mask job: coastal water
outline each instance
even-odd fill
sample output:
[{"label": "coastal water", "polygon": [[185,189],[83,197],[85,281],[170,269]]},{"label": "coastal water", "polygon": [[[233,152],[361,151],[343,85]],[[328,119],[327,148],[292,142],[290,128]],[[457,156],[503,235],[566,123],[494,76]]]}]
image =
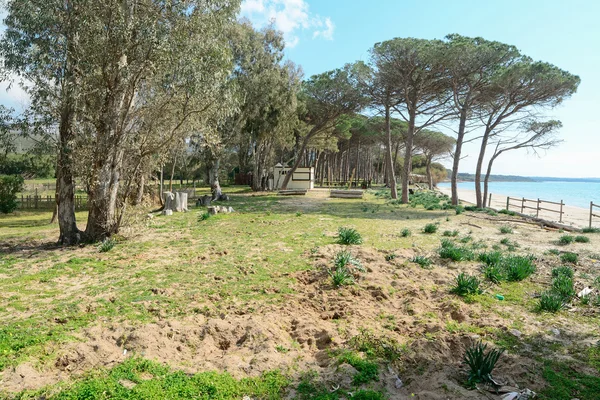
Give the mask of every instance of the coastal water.
[{"label": "coastal water", "polygon": [[[585,208],[589,208],[590,201],[594,201],[594,204],[600,204],[600,181],[595,180],[591,181],[546,181],[524,182],[489,182],[489,192],[519,198],[524,197],[530,199],[540,199],[550,201],[559,202],[561,199],[566,205]],[[459,182],[458,189],[475,190],[474,182]],[[438,184],[439,187],[450,187],[450,182],[443,182]]]}]

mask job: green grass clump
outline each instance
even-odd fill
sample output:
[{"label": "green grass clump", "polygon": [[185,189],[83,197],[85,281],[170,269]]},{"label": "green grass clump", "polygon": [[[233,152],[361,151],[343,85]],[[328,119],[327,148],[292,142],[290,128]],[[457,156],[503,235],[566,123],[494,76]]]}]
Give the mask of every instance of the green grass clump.
[{"label": "green grass clump", "polygon": [[510,256],[505,258],[504,259],[502,264],[506,272],[506,276],[508,281],[521,281],[525,279],[534,273],[536,269],[533,261],[532,257],[516,256]]},{"label": "green grass clump", "polygon": [[501,234],[512,234],[513,232],[513,228],[509,226],[501,226],[499,229]]},{"label": "green grass clump", "polygon": [[199,222],[207,220],[211,217],[211,214],[208,212],[203,212],[198,215],[198,220]]},{"label": "green grass clump", "polygon": [[537,308],[539,312],[546,312],[555,313],[559,311],[563,308],[564,304],[564,299],[558,294],[551,290],[549,291],[543,292],[540,296],[538,303]]},{"label": "green grass clump", "polygon": [[558,239],[558,243],[561,245],[567,245],[573,243],[575,239],[575,237],[571,235],[563,235]]},{"label": "green grass clump", "polygon": [[533,260],[534,256],[505,256],[499,251],[484,253],[479,253],[478,260],[484,263],[482,271],[485,277],[493,283],[498,283],[502,281],[521,281],[533,274],[536,270]]},{"label": "green grass clump", "polygon": [[334,261],[334,266],[336,270],[341,268],[354,269],[361,272],[366,272],[360,261],[353,256],[350,252],[346,251],[341,251],[336,254]]},{"label": "green grass clump", "polygon": [[458,205],[455,207],[455,211],[456,215],[459,215],[463,213],[465,209],[462,205]]},{"label": "green grass clump", "polygon": [[597,373],[591,375],[587,374],[579,368],[574,368],[572,364],[568,362],[545,361],[542,376],[547,384],[539,393],[541,400],[568,400],[576,398],[582,400],[597,400],[600,392],[600,377]]},{"label": "green grass clump", "polygon": [[498,265],[488,265],[490,266],[485,266],[482,271],[485,278],[492,282],[497,284],[501,282],[502,281],[506,280],[506,277],[503,269]]},{"label": "green grass clump", "polygon": [[358,245],[363,243],[362,237],[358,231],[354,228],[340,227],[338,230],[338,243],[345,245]]},{"label": "green grass clump", "polygon": [[592,227],[585,227],[587,228],[583,228],[582,231],[584,233],[600,233],[600,228]]},{"label": "green grass clump", "polygon": [[469,295],[480,294],[481,290],[479,287],[480,283],[479,279],[475,276],[471,276],[465,273],[460,273],[456,278],[455,285],[450,292],[461,296],[465,296]]},{"label": "green grass clump", "polygon": [[503,214],[511,216],[515,216],[516,214],[516,212],[507,210],[508,209],[502,209],[498,211],[499,214]]},{"label": "green grass clump", "polygon": [[470,261],[474,259],[475,255],[472,250],[462,247],[456,246],[452,241],[445,239],[442,241],[442,245],[439,251],[440,258],[445,259],[449,259],[456,262],[463,261]]},{"label": "green grass clump", "polygon": [[442,235],[445,237],[454,237],[458,236],[459,233],[458,230],[449,231],[451,230],[449,230],[445,230]]},{"label": "green grass clump", "polygon": [[480,253],[478,256],[478,260],[488,266],[497,265],[498,265],[502,262],[503,258],[503,256],[502,252],[498,251],[491,251],[493,252],[488,252]]},{"label": "green grass clump", "polygon": [[562,254],[561,253],[560,260],[564,263],[568,263],[577,264],[578,260],[578,253],[566,252]]},{"label": "green grass clump", "polygon": [[575,291],[573,281],[571,277],[564,275],[560,275],[553,279],[552,286],[552,291],[560,296],[564,301],[568,301],[575,295]]},{"label": "green grass clump", "polygon": [[495,384],[491,374],[498,360],[504,351],[504,349],[493,349],[486,353],[487,345],[479,341],[467,349],[464,356],[464,362],[469,368],[468,382],[469,386],[473,386],[478,383],[488,383]]},{"label": "green grass clump", "polygon": [[450,199],[447,195],[439,194],[432,191],[418,191],[410,196],[409,203],[411,207],[415,207],[419,205],[423,206],[427,210],[438,210],[447,207],[447,203]]},{"label": "green grass clump", "polygon": [[419,255],[412,258],[411,261],[419,265],[423,268],[427,268],[431,266],[432,262],[430,259],[424,256]]},{"label": "green grass clump", "polygon": [[400,358],[402,354],[406,351],[406,347],[401,345],[393,338],[385,336],[379,336],[366,329],[360,329],[360,333],[349,340],[349,346],[358,351],[362,352],[370,358],[382,359],[391,362]]},{"label": "green grass clump", "polygon": [[350,351],[345,351],[338,358],[339,363],[346,363],[354,367],[357,371],[352,380],[353,384],[357,386],[373,381],[379,381],[379,365],[375,362],[364,359],[355,353]]},{"label": "green grass clump", "polygon": [[335,287],[339,287],[354,284],[354,277],[350,270],[345,266],[342,267],[337,267],[332,270],[328,271],[329,276],[330,276]]},{"label": "green grass clump", "polygon": [[570,278],[574,278],[574,272],[572,268],[568,266],[559,266],[561,267],[557,267],[552,270],[552,278],[556,278],[560,276],[566,276]]},{"label": "green grass clump", "polygon": [[557,249],[550,249],[546,252],[549,254],[558,256],[560,253],[561,252]]},{"label": "green grass clump", "polygon": [[116,244],[115,240],[111,238],[105,238],[102,242],[98,247],[98,251],[101,252],[107,252],[113,249]]},{"label": "green grass clump", "polygon": [[587,236],[579,235],[577,236],[575,236],[575,242],[580,243],[589,243],[590,241],[590,240]]},{"label": "green grass clump", "polygon": [[438,226],[434,223],[427,223],[423,229],[423,232],[427,234],[432,234],[436,232],[437,232]]},{"label": "green grass clump", "polygon": [[411,230],[407,228],[403,228],[400,233],[402,237],[407,237],[411,236]]}]

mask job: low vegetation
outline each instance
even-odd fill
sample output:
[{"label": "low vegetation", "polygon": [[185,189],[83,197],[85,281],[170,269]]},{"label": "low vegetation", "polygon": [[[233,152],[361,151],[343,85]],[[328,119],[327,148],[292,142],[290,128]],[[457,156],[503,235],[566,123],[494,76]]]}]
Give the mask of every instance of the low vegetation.
[{"label": "low vegetation", "polygon": [[361,235],[355,228],[339,227],[338,230],[338,243],[345,245],[358,245],[364,243]]},{"label": "low vegetation", "polygon": [[464,358],[464,363],[469,367],[469,372],[467,382],[469,386],[474,386],[478,383],[484,383],[495,384],[495,381],[492,376],[492,372],[504,350],[492,349],[486,352],[487,346],[480,341],[467,348]]}]

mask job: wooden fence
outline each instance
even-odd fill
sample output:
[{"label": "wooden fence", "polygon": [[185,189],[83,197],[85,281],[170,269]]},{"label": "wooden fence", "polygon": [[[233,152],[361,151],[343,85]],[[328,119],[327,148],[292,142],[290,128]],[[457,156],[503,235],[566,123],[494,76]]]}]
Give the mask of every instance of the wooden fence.
[{"label": "wooden fence", "polygon": [[[561,199],[560,203],[543,200],[539,199],[535,200],[523,198],[515,198],[507,197],[506,209],[509,210],[511,205],[515,208],[520,209],[520,213],[524,213],[525,210],[536,210],[536,217],[539,217],[539,212],[543,210],[548,212],[557,213],[559,214],[559,222],[563,222],[564,207],[564,203]],[[559,206],[558,210],[541,206],[546,204],[555,205]],[[518,204],[511,203],[511,200],[516,201]],[[535,204],[535,206],[531,205]]]},{"label": "wooden fence", "polygon": [[589,224],[589,228],[592,228],[592,221],[593,217],[595,217],[600,218],[600,215],[596,214],[594,214],[594,207],[599,208],[600,208],[600,205],[595,204],[592,202],[590,202],[590,211]]},{"label": "wooden fence", "polygon": [[[56,204],[55,196],[27,195],[21,195],[20,199],[17,199],[18,204],[18,208],[22,210],[32,209],[49,210],[53,210]],[[76,210],[85,209],[87,206],[87,197],[83,196],[75,196],[75,206]]]}]

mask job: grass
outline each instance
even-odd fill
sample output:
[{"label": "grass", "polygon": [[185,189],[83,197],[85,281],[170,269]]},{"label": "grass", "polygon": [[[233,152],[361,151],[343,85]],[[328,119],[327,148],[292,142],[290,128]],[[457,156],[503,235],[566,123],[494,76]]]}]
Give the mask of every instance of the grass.
[{"label": "grass", "polygon": [[350,271],[345,265],[341,267],[336,267],[331,271],[327,271],[335,287],[339,287],[354,284],[354,279],[353,275]]},{"label": "grass", "polygon": [[[51,398],[55,400],[86,399],[167,399],[186,398],[209,399],[240,399],[244,396],[265,399],[280,399],[290,383],[289,379],[278,371],[268,372],[256,377],[237,380],[227,373],[206,372],[192,375],[179,371],[174,371],[167,367],[152,361],[132,357],[127,359],[121,364],[111,370],[98,371],[58,392],[52,394]],[[43,390],[28,397],[45,398],[47,393]],[[124,380],[131,382],[135,386],[129,390],[122,384]]]},{"label": "grass", "polygon": [[364,243],[361,235],[355,228],[339,227],[338,230],[338,243],[344,245],[358,245]]},{"label": "grass", "polygon": [[432,262],[428,257],[419,255],[412,258],[411,261],[417,264],[423,268],[427,268],[431,266],[432,264]]},{"label": "grass", "polygon": [[360,261],[356,258],[348,251],[339,251],[335,256],[334,261],[334,265],[335,269],[346,268],[351,270],[353,269],[360,272],[366,272]]},{"label": "grass", "polygon": [[107,252],[113,249],[116,244],[116,242],[114,239],[110,238],[105,238],[99,246],[98,249],[99,252]]},{"label": "grass", "polygon": [[553,269],[551,274],[553,278],[556,278],[560,276],[565,276],[571,278],[575,277],[574,276],[574,272],[572,268],[568,266],[561,266]]},{"label": "grass", "polygon": [[600,228],[592,227],[586,227],[582,229],[583,234],[584,233],[600,233]]},{"label": "grass", "polygon": [[558,244],[563,245],[567,245],[572,243],[575,241],[575,237],[571,235],[562,235],[558,240]]},{"label": "grass", "polygon": [[598,399],[598,393],[600,393],[600,376],[597,374],[590,375],[576,368],[570,363],[546,360],[543,364],[542,376],[548,384],[539,392],[539,398],[543,400],[570,400],[576,398],[582,400],[594,400]]},{"label": "grass", "polygon": [[350,364],[357,372],[352,379],[352,383],[356,386],[379,380],[379,366],[377,362],[365,359],[355,353],[350,351],[347,351],[338,356],[338,362]]},{"label": "grass", "polygon": [[450,231],[451,230],[445,230],[442,235],[445,237],[454,237],[458,236],[459,233],[458,230],[454,230]]},{"label": "grass", "polygon": [[500,233],[505,234],[512,234],[513,232],[513,228],[509,226],[501,226],[499,229]]},{"label": "grass", "polygon": [[401,237],[407,237],[411,236],[411,230],[407,228],[403,228],[400,233]]},{"label": "grass", "polygon": [[492,377],[492,373],[498,360],[504,351],[503,349],[492,349],[486,353],[487,345],[480,341],[467,348],[464,357],[464,362],[469,368],[469,373],[467,381],[468,385],[473,387],[475,384],[484,382],[493,384],[495,383]]},{"label": "grass", "polygon": [[471,276],[465,273],[461,273],[456,277],[454,286],[449,292],[462,296],[472,295],[479,294],[482,292],[480,288],[480,283],[479,279],[475,276]]},{"label": "grass", "polygon": [[575,235],[574,241],[578,243],[589,243],[590,241],[589,237],[581,235],[577,235],[576,237]]},{"label": "grass", "polygon": [[198,220],[199,222],[208,220],[211,216],[212,215],[208,212],[205,212],[198,214]]},{"label": "grass", "polygon": [[578,253],[566,252],[560,255],[560,258],[561,262],[566,263],[577,264],[578,260]]},{"label": "grass", "polygon": [[423,229],[423,233],[428,234],[432,234],[437,232],[438,228],[437,224],[433,223],[427,223]]},{"label": "grass", "polygon": [[451,241],[445,239],[442,241],[442,245],[439,250],[439,254],[440,258],[445,259],[451,260],[455,262],[466,261],[470,261],[474,259],[475,255],[472,250],[465,247],[458,246]]}]

